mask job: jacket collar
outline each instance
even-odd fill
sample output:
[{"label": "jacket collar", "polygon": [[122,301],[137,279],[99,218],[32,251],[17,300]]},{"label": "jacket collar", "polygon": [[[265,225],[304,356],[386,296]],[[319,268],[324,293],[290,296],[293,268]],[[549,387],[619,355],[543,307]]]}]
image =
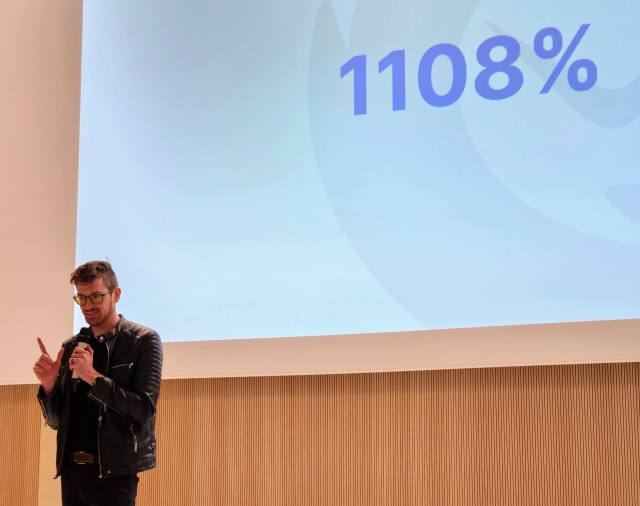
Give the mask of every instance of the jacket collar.
[{"label": "jacket collar", "polygon": [[109,341],[116,337],[124,328],[127,322],[127,321],[120,313],[120,320],[116,326],[111,330],[107,332],[94,337],[102,342],[103,341]]}]

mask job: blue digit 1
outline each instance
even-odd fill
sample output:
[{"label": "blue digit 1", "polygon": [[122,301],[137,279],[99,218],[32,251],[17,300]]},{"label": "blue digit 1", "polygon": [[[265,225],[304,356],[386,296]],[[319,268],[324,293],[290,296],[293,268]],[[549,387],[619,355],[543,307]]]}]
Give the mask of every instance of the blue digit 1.
[{"label": "blue digit 1", "polygon": [[[420,61],[418,72],[418,83],[420,92],[424,100],[429,104],[436,107],[446,107],[456,102],[463,93],[466,83],[467,74],[466,61],[463,54],[459,48],[451,44],[443,43],[434,46],[427,50]],[[432,69],[434,61],[438,56],[445,56],[450,59],[452,66],[453,76],[451,88],[445,95],[438,95],[433,88],[432,75]]]},{"label": "blue digit 1", "polygon": [[366,79],[366,78],[366,55],[359,55],[352,58],[341,67],[341,79],[353,70],[354,74],[354,115],[361,115],[367,113]]},{"label": "blue digit 1", "polygon": [[391,52],[379,62],[379,73],[380,73],[390,66],[392,67],[392,106],[394,111],[406,109],[405,65],[405,50],[397,50]]}]

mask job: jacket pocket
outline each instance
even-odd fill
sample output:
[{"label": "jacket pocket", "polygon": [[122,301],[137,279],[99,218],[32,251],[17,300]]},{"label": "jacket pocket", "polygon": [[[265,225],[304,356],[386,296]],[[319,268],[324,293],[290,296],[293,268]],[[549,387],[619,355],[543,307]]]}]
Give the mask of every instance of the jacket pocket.
[{"label": "jacket pocket", "polygon": [[127,387],[130,381],[133,370],[134,362],[129,362],[127,363],[114,365],[108,369],[107,376],[115,381],[119,385],[123,387]]},{"label": "jacket pocket", "polygon": [[132,362],[130,363],[121,364],[109,367],[109,371],[120,368],[128,367],[126,368],[130,369],[133,367],[134,363]]}]

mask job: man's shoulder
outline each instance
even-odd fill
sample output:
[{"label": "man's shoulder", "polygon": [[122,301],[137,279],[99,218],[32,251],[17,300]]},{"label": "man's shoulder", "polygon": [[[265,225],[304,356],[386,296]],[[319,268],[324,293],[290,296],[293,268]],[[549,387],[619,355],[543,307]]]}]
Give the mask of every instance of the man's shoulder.
[{"label": "man's shoulder", "polygon": [[139,353],[144,352],[152,352],[153,356],[160,357],[158,362],[161,367],[163,348],[159,334],[154,330],[142,325],[126,320],[122,330],[121,337],[117,337],[121,343],[124,336],[125,347],[133,350],[137,349]]},{"label": "man's shoulder", "polygon": [[69,346],[78,341],[78,334],[77,334],[66,340],[62,343],[62,347],[65,348]]},{"label": "man's shoulder", "polygon": [[159,334],[154,330],[150,328],[134,322],[126,320],[123,330],[126,333],[135,340],[147,338],[154,338],[160,340]]}]

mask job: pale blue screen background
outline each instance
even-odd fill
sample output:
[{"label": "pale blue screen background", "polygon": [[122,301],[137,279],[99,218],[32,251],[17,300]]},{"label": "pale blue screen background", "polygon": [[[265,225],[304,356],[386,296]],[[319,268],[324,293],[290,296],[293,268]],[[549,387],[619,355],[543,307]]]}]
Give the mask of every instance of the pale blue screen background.
[{"label": "pale blue screen background", "polygon": [[[118,309],[128,318],[158,330],[165,341],[319,335],[640,317],[640,7],[638,0],[591,1],[571,0],[478,1],[282,0],[164,1],[97,0],[84,5],[77,261],[110,258],[124,292]],[[474,84],[482,68],[475,53],[484,40],[500,35],[515,38],[521,52],[514,64],[522,74],[522,85],[514,95],[497,101],[481,97]],[[430,47],[445,43],[456,47],[464,57],[464,90],[453,104],[437,108],[422,97],[425,78],[418,79],[421,58]],[[366,114],[354,114],[354,70],[341,77],[341,68],[355,56],[366,56]],[[433,93],[444,97],[460,74],[446,56],[438,56],[430,71]],[[537,31],[552,26],[562,33],[562,50],[554,59],[540,59],[533,46]],[[597,67],[597,82],[585,92],[568,86],[572,62],[590,58]],[[391,107],[401,85],[391,79],[398,66],[379,72],[378,62],[391,52],[404,50],[404,110]],[[582,24],[590,24],[548,94],[539,93]],[[508,85],[507,75],[497,72],[488,83],[497,90]],[[493,61],[505,59],[505,47],[491,50]],[[590,77],[584,68],[576,74],[582,83]],[[84,322],[77,312],[76,328]]]}]

